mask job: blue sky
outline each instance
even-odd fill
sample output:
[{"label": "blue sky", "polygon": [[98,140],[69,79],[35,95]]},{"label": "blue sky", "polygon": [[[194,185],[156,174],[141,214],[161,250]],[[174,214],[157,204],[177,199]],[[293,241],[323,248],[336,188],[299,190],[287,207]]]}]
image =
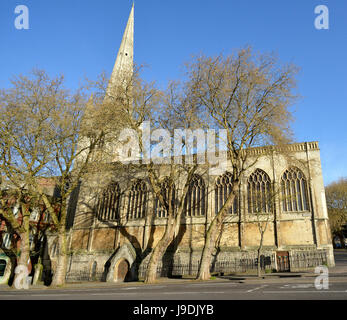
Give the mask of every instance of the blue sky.
[{"label": "blue sky", "polygon": [[[147,79],[156,81],[160,86],[164,86],[168,80],[180,78],[182,63],[192,55],[202,52],[212,56],[221,52],[228,53],[235,49],[249,45],[262,52],[276,52],[282,62],[293,62],[302,68],[298,80],[298,90],[302,98],[295,106],[295,122],[293,127],[296,141],[319,141],[321,154],[324,183],[328,184],[342,176],[347,176],[347,132],[346,128],[347,105],[347,1],[341,0],[208,0],[136,0],[135,5],[135,62],[147,65],[144,75]],[[16,74],[29,72],[33,67],[43,68],[52,75],[65,73],[68,87],[76,87],[84,77],[94,78],[102,71],[111,72],[133,1],[125,0],[0,0],[0,87],[8,87],[10,77]],[[17,5],[26,5],[29,10],[30,30],[17,30],[13,24],[17,15],[13,12]],[[313,24],[317,15],[314,10],[317,5],[326,5],[329,10],[329,30],[317,30]]]}]

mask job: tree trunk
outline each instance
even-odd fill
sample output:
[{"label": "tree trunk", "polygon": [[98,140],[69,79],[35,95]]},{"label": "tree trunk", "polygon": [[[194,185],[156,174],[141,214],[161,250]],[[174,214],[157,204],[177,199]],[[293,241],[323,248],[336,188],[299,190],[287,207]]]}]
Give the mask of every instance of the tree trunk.
[{"label": "tree trunk", "polygon": [[257,276],[260,277],[262,276],[261,267],[261,257],[263,242],[263,237],[264,233],[262,231],[261,234],[260,242],[257,252],[258,252],[257,256],[258,260],[257,271]]},{"label": "tree trunk", "polygon": [[203,250],[198,274],[196,278],[198,280],[209,280],[211,276],[210,271],[210,267],[212,255],[212,250],[215,244],[217,232],[218,232],[222,224],[226,214],[232,203],[239,187],[237,182],[233,187],[232,193],[231,193],[218,214],[214,218],[211,223],[206,233],[204,246]]},{"label": "tree trunk", "polygon": [[261,250],[262,249],[258,248],[257,259],[258,259],[257,270],[257,276],[260,277],[261,277],[261,260],[260,262],[261,256]]},{"label": "tree trunk", "polygon": [[[22,223],[21,230],[23,230],[19,233],[20,239],[20,257],[19,257],[17,266],[22,266],[27,270],[30,257],[29,231],[29,217],[30,215],[27,206],[22,204],[21,206],[22,212]],[[23,276],[22,272],[18,273],[15,273],[14,281],[13,283],[14,285],[18,284],[19,279],[23,277]],[[24,273],[27,275],[29,272]],[[23,280],[26,281],[26,278]]]},{"label": "tree trunk", "polygon": [[18,264],[21,264],[26,266],[27,268],[30,256],[29,237],[29,235],[27,231],[26,231],[22,233],[20,233],[21,244],[20,242],[20,256],[18,262]]},{"label": "tree trunk", "polygon": [[170,243],[170,242],[173,238],[175,227],[175,226],[170,223],[167,226],[164,234],[155,247],[151,255],[148,265],[144,282],[148,284],[150,283],[154,283],[156,281],[157,275],[157,267],[159,263],[159,262]]},{"label": "tree trunk", "polygon": [[52,283],[53,286],[61,286],[65,284],[65,280],[67,267],[67,250],[66,245],[67,245],[65,228],[62,229],[64,230],[60,230],[58,236],[59,251],[57,264]]},{"label": "tree trunk", "polygon": [[41,261],[39,261],[35,266],[35,271],[33,281],[33,285],[35,285],[40,281],[41,281],[42,276],[43,266],[41,263]]},{"label": "tree trunk", "polygon": [[204,248],[201,260],[200,265],[199,271],[196,279],[199,280],[209,280],[211,277],[210,271],[211,257],[211,249],[209,248]]},{"label": "tree trunk", "polygon": [[209,280],[211,276],[210,271],[210,267],[212,255],[212,249],[215,242],[215,238],[219,224],[216,219],[214,219],[211,224],[206,234],[204,247],[203,250],[198,274],[196,278],[198,280]]},{"label": "tree trunk", "polygon": [[[20,234],[20,255],[18,261],[17,266],[23,266],[27,269],[28,268],[28,264],[30,257],[29,235],[29,234],[28,230],[21,233]],[[22,272],[18,273],[15,273],[15,275],[13,283],[15,285],[19,281],[18,279],[22,277],[23,277]],[[26,282],[26,279],[22,280]]]}]

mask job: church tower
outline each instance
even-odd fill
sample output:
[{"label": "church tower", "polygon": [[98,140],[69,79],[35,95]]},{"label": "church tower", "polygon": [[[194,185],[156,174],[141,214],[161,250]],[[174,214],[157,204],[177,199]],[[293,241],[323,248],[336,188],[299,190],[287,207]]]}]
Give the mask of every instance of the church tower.
[{"label": "church tower", "polygon": [[[134,67],[133,57],[134,55],[134,3],[133,3],[126,26],[120,46],[118,51],[116,59],[106,92],[106,95],[104,99],[105,103],[113,95],[113,91],[116,91],[118,86],[127,86],[127,82],[130,80],[133,75]],[[114,156],[113,161],[120,161],[124,160],[123,150],[123,146],[121,142],[114,140],[109,147],[111,152]]]},{"label": "church tower", "polygon": [[107,90],[108,95],[112,89],[116,84],[120,82],[125,75],[132,75],[133,71],[134,42],[134,5],[133,3],[130,13],[126,27],[117,56],[116,60],[109,82]]}]

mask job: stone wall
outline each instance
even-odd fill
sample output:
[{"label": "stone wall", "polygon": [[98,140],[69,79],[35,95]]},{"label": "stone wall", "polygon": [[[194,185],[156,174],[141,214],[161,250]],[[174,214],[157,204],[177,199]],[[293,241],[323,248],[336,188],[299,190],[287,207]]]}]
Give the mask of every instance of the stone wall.
[{"label": "stone wall", "polygon": [[[68,270],[66,278],[68,282],[81,281],[105,281],[109,272],[115,271],[108,268],[108,264],[111,260],[114,252],[93,253],[81,252],[70,257]],[[258,261],[256,251],[238,251],[222,250],[213,256],[211,267],[210,269],[212,273],[227,275],[237,273],[243,273],[256,272]],[[158,277],[170,277],[193,276],[197,275],[201,254],[201,250],[179,250],[175,252],[167,252],[163,259],[158,265],[157,274]],[[321,265],[327,265],[329,252],[322,250],[310,249],[306,247],[289,250],[289,263],[291,272],[295,272],[311,270],[315,267]],[[274,271],[278,269],[276,258],[276,251],[265,249],[262,254],[260,261],[263,271],[268,270]],[[139,278],[143,278],[148,265],[149,255],[136,266]]]},{"label": "stone wall", "polygon": [[[256,250],[259,245],[260,234],[258,228],[258,223],[268,221],[263,244],[267,251],[268,268],[276,269],[276,251],[288,251],[290,256],[291,270],[302,270],[323,261],[330,266],[334,266],[334,260],[328,219],[325,200],[324,185],[322,177],[318,142],[289,145],[290,153],[284,153],[277,149],[270,153],[264,152],[264,148],[254,148],[249,151],[252,157],[249,161],[253,161],[258,156],[256,165],[246,171],[241,181],[239,207],[239,214],[231,214],[227,216],[219,239],[219,252],[212,266],[213,270],[227,270],[218,272],[227,272],[250,269],[255,265]],[[92,264],[96,263],[98,277],[104,272],[103,268],[117,249],[128,243],[138,252],[149,252],[157,243],[162,236],[165,229],[166,219],[153,217],[153,195],[148,190],[148,200],[146,204],[146,216],[140,219],[127,220],[128,192],[131,182],[129,176],[123,176],[117,172],[122,192],[120,208],[120,218],[116,221],[99,221],[93,210],[97,199],[97,189],[94,180],[81,184],[75,214],[70,247],[75,253],[72,257],[70,274],[80,272],[84,274],[91,272]],[[307,182],[308,194],[308,210],[299,212],[283,212],[280,193],[275,195],[273,213],[258,216],[247,213],[247,178],[258,168],[266,172],[272,182],[279,188],[281,177],[286,169],[293,166],[301,170]],[[201,167],[201,174],[206,184],[206,215],[197,217],[182,217],[181,225],[173,243],[176,251],[165,255],[160,273],[174,272],[183,274],[196,272],[204,242],[205,231],[214,215],[215,209],[214,184],[217,177],[205,174]],[[148,256],[137,266],[144,270]],[[135,173],[135,177],[143,177],[144,171]],[[176,187],[182,190],[181,181],[176,181]],[[231,171],[231,163],[227,169]]]}]

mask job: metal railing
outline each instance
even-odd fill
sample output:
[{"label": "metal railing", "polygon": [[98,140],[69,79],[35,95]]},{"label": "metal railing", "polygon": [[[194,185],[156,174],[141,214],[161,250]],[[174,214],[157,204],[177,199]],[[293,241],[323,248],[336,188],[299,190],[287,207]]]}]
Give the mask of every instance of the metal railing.
[{"label": "metal railing", "polygon": [[[256,270],[258,265],[258,260],[255,256],[248,256],[221,260],[212,263],[210,269],[211,273],[227,274],[238,273],[243,273]],[[302,271],[310,269],[320,265],[327,265],[327,253],[323,250],[312,252],[313,251],[291,252],[289,255],[289,261],[290,271]],[[167,261],[159,263],[157,269],[157,277],[184,276],[196,276],[199,270],[200,260],[192,261],[188,263],[183,263],[179,260]],[[106,278],[105,271],[99,271],[92,273],[88,269],[72,270],[66,274],[66,282],[87,281],[105,281]],[[261,268],[264,270],[276,270],[276,253],[261,255]],[[138,274],[138,278],[144,278],[147,268],[147,263],[143,262],[140,266],[137,266]]]}]

